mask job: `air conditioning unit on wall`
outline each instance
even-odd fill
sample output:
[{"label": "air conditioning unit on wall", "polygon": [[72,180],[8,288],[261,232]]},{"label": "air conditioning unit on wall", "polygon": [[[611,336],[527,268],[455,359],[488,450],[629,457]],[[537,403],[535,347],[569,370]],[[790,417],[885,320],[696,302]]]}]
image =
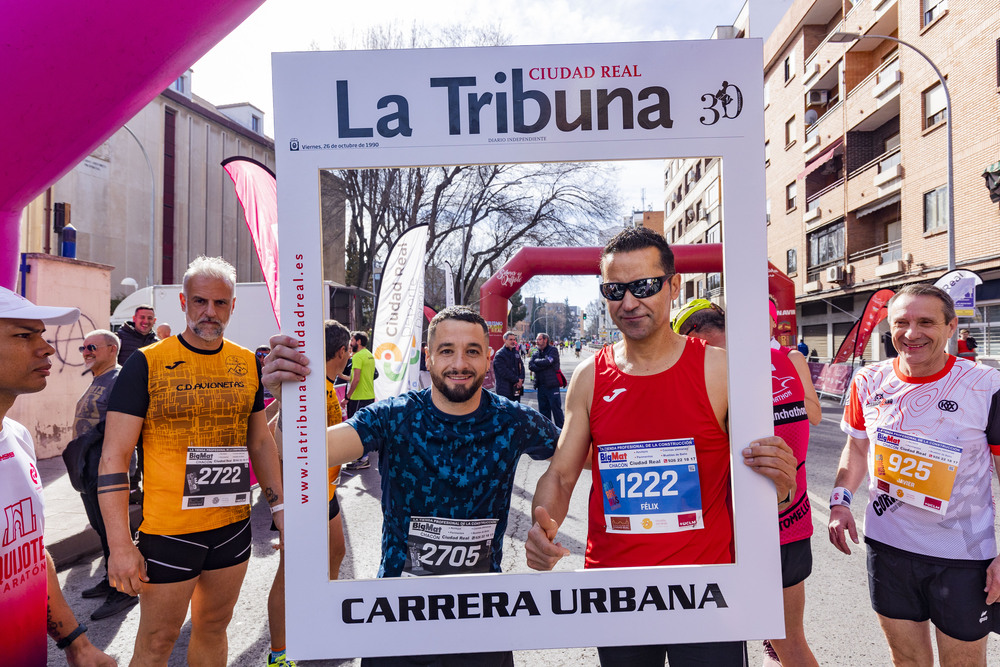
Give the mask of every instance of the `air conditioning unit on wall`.
[{"label": "air conditioning unit on wall", "polygon": [[827,282],[844,282],[844,271],[843,267],[838,265],[839,266],[833,266],[826,269],[825,277]]},{"label": "air conditioning unit on wall", "polygon": [[825,105],[828,101],[828,91],[824,90],[812,90],[807,92],[807,106],[818,105]]}]

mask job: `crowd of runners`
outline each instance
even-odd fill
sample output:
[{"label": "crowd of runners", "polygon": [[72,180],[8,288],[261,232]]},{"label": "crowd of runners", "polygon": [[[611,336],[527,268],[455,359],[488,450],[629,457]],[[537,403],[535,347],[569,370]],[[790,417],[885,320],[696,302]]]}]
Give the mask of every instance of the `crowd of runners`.
[{"label": "crowd of runners", "polygon": [[[337,491],[341,466],[363,469],[374,454],[381,482],[382,546],[378,577],[499,572],[516,468],[523,454],[549,463],[534,491],[525,566],[547,571],[569,553],[558,537],[574,487],[586,468],[590,479],[585,568],[733,563],[735,553],[730,465],[744,465],[773,483],[779,522],[785,634],[765,641],[765,664],[817,665],[803,628],[804,580],[812,573],[812,519],[805,471],[810,427],[823,415],[803,354],[770,339],[774,434],[764,433],[731,456],[725,313],[719,305],[697,298],[670,316],[682,284],[666,239],[637,227],[614,237],[601,252],[601,295],[623,339],[583,358],[566,384],[557,347],[545,333],[538,335],[526,369],[537,390],[538,410],[521,403],[526,370],[517,335],[508,332],[497,355],[491,355],[487,323],[473,310],[457,306],[440,311],[429,324],[425,352],[431,387],[375,402],[368,335],[325,322],[325,364],[309,363],[292,337],[278,334],[254,354],[222,336],[235,304],[235,269],[219,258],[198,258],[184,275],[181,302],[187,321],[183,332],[139,347],[119,366],[122,341],[109,331],[93,331],[81,349],[95,380],[78,407],[79,437],[100,423],[104,442],[82,469],[93,481],[84,491],[105,546],[107,581],[94,587],[118,613],[139,601],[139,623],[131,665],[165,665],[190,608],[189,664],[222,666],[227,662],[227,631],[250,559],[251,464],[273,519],[277,549],[283,544],[284,506],[281,484],[282,386],[323,370],[327,382],[328,538],[330,577],[337,578],[346,548]],[[860,535],[849,507],[867,474],[865,537],[871,602],[896,665],[931,665],[935,645],[942,665],[984,665],[1000,587],[990,475],[1000,452],[1000,372],[974,360],[974,342],[957,358],[946,351],[958,321],[950,297],[935,287],[912,285],[901,288],[889,303],[889,327],[897,358],[864,367],[854,378],[841,424],[847,439],[830,499],[829,540],[847,554]],[[50,348],[41,337],[46,323],[70,319],[69,309],[41,309],[6,291],[0,295],[0,408],[4,414],[18,395],[43,389]],[[745,641],[597,647],[601,665],[745,665],[748,659]],[[38,498],[30,435],[6,417],[0,435],[0,499],[5,507],[18,498]],[[72,664],[114,664],[90,644],[56,588],[49,597],[49,632]],[[513,665],[511,651],[426,656],[363,657],[362,665]],[[261,664],[295,665],[285,652],[283,552],[267,603],[271,647]],[[671,486],[658,503],[644,503],[642,490],[623,482],[641,468]],[[142,521],[136,535],[130,530],[129,505],[136,494],[133,454],[141,441]],[[442,533],[469,555],[457,563],[424,557],[441,549]],[[34,547],[4,543],[5,561]],[[691,466],[653,465],[680,455],[697,462]],[[150,333],[156,318],[137,315],[135,325]],[[44,587],[21,588],[28,606]],[[777,318],[774,303],[763,303],[774,328]],[[482,387],[492,364],[495,392]]]}]

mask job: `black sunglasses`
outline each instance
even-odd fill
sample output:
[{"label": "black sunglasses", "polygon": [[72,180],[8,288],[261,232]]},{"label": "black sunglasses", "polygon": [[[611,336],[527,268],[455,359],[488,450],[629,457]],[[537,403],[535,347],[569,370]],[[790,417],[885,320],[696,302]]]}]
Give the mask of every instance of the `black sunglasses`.
[{"label": "black sunglasses", "polygon": [[664,285],[674,274],[669,274],[658,277],[640,279],[626,283],[618,282],[606,282],[600,284],[600,294],[609,301],[620,301],[624,299],[626,290],[639,299],[651,297],[661,291]]},{"label": "black sunglasses", "polygon": [[102,347],[106,347],[109,345],[103,345],[87,344],[79,347],[79,352],[82,353],[85,351],[89,351],[93,352]]}]

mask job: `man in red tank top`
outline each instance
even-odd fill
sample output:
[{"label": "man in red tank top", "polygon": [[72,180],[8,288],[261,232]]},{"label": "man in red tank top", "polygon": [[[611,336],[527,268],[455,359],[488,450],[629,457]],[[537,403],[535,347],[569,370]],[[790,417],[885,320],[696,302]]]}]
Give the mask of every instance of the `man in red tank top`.
[{"label": "man in red tank top", "polygon": [[[567,396],[565,424],[549,468],[537,484],[533,503],[534,521],[526,546],[528,566],[548,571],[569,551],[554,542],[560,524],[565,518],[573,488],[589,456],[595,492],[591,492],[586,567],[610,567],[733,563],[733,530],[730,503],[727,372],[725,351],[677,334],[670,328],[670,301],[678,296],[682,281],[674,270],[673,254],[663,236],[644,228],[628,228],[612,239],[601,254],[602,294],[608,301],[609,313],[624,339],[582,363],[574,372]],[[602,665],[661,666],[668,657],[672,665],[745,665],[746,642],[598,648]],[[782,508],[794,498],[796,458],[782,438],[767,437],[755,441],[743,451],[745,464],[774,482]],[[641,496],[650,485],[656,485],[659,498],[670,498],[651,511]],[[653,468],[631,469],[631,462],[656,456],[670,463]]]}]

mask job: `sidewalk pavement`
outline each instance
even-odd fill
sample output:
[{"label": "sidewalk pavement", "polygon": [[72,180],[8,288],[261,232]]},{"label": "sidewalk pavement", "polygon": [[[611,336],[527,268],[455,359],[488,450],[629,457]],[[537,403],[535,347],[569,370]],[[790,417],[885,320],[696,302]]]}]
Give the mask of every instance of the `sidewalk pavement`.
[{"label": "sidewalk pavement", "polygon": [[[79,492],[73,489],[61,456],[38,460],[37,465],[43,484],[45,527],[45,544],[56,565],[57,570],[65,569],[78,561],[101,553],[100,538],[90,525]],[[139,517],[139,508],[130,504],[130,517],[135,530]]]}]

